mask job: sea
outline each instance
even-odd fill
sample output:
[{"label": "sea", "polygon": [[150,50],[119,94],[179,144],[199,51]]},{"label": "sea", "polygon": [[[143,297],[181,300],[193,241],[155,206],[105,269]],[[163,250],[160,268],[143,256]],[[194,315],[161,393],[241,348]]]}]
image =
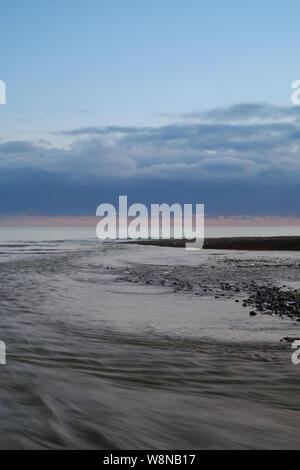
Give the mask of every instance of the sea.
[{"label": "sea", "polygon": [[[291,347],[280,342],[281,337],[300,334],[299,327],[290,320],[262,316],[254,320],[234,301],[211,298],[196,298],[190,294],[178,294],[159,286],[132,285],[120,280],[119,272],[140,264],[154,266],[205,265],[207,270],[213,254],[204,250],[196,254],[181,249],[108,243],[97,241],[93,227],[0,227],[0,340],[6,344],[6,364],[0,365],[0,449],[93,449],[97,450],[132,449],[299,449],[300,405],[300,366],[293,365]],[[205,235],[210,237],[243,236],[300,235],[300,227],[208,227]],[[217,252],[226,262],[226,256],[255,259],[256,253]],[[284,262],[298,257],[298,253],[285,253]],[[273,260],[279,253],[265,253]]]}]

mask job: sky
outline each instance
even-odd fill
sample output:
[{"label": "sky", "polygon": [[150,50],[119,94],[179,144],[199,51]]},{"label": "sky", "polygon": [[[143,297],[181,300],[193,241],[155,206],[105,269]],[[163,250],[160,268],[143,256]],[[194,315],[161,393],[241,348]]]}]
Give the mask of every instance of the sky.
[{"label": "sky", "polygon": [[251,2],[184,0],[25,0],[1,0],[0,77],[7,85],[7,105],[0,105],[0,215],[34,214],[43,216],[94,215],[98,205],[104,202],[116,202],[119,195],[127,194],[132,202],[154,203],[161,202],[204,203],[209,216],[299,217],[300,135],[300,107],[291,103],[291,83],[300,78],[299,55],[300,32],[299,23],[300,3],[295,0],[280,2],[256,0]]}]

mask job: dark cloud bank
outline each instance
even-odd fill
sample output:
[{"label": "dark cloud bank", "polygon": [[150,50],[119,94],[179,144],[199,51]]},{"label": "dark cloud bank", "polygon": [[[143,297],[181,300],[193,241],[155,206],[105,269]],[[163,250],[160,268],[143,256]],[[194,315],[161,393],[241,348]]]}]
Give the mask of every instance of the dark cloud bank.
[{"label": "dark cloud bank", "polygon": [[60,132],[69,144],[60,148],[47,143],[25,142],[20,141],[0,142],[0,178],[1,214],[15,214],[33,212],[43,215],[67,215],[94,214],[97,205],[103,202],[115,202],[119,194],[127,194],[131,202],[178,202],[205,203],[209,216],[228,215],[250,215],[299,216],[300,138],[300,106],[282,108],[268,105],[243,104],[226,108],[200,113],[195,112],[178,116],[176,123],[158,127],[91,127]]}]

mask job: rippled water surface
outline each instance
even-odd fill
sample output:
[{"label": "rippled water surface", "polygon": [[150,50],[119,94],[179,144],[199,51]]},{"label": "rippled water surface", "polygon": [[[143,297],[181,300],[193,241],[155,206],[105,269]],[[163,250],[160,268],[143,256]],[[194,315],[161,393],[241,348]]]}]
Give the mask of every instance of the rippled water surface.
[{"label": "rippled water surface", "polygon": [[[202,259],[186,258],[184,251],[175,249],[105,244],[94,241],[1,241],[0,284],[0,338],[7,344],[7,364],[0,367],[1,380],[0,397],[0,448],[5,449],[112,449],[295,448],[299,447],[300,405],[299,399],[300,368],[291,364],[291,347],[279,342],[282,337],[291,334],[299,335],[299,327],[290,321],[261,317],[251,319],[235,301],[196,297],[188,294],[176,295],[170,290],[153,286],[133,285],[120,281],[117,272],[131,263],[166,264],[198,264]],[[210,253],[203,255],[208,264]]]}]

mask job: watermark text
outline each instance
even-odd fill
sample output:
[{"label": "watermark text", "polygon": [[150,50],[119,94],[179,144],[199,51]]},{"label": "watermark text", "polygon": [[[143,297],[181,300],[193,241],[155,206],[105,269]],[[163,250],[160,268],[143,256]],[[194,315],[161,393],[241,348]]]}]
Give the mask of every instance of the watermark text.
[{"label": "watermark text", "polygon": [[295,365],[300,365],[300,340],[295,340],[292,344],[292,349],[295,349],[295,351],[292,355],[292,363]]},{"label": "watermark text", "polygon": [[174,203],[171,206],[165,203],[159,204],[151,204],[150,212],[145,204],[134,204],[128,207],[128,200],[127,196],[119,196],[119,207],[117,208],[111,204],[103,204],[99,205],[96,212],[96,216],[102,218],[97,225],[96,233],[98,238],[102,240],[153,239],[157,240],[182,239],[187,240],[186,249],[202,249],[204,242],[204,204],[196,204],[194,208],[192,204],[184,204]]},{"label": "watermark text", "polygon": [[296,80],[292,82],[292,89],[294,89],[295,90],[292,95],[291,98],[292,103],[295,105],[300,105],[300,80]]},{"label": "watermark text", "polygon": [[4,341],[0,341],[0,365],[5,365],[6,363],[6,345]]},{"label": "watermark text", "polygon": [[6,85],[4,81],[2,80],[0,80],[0,104],[5,105],[6,103]]}]

